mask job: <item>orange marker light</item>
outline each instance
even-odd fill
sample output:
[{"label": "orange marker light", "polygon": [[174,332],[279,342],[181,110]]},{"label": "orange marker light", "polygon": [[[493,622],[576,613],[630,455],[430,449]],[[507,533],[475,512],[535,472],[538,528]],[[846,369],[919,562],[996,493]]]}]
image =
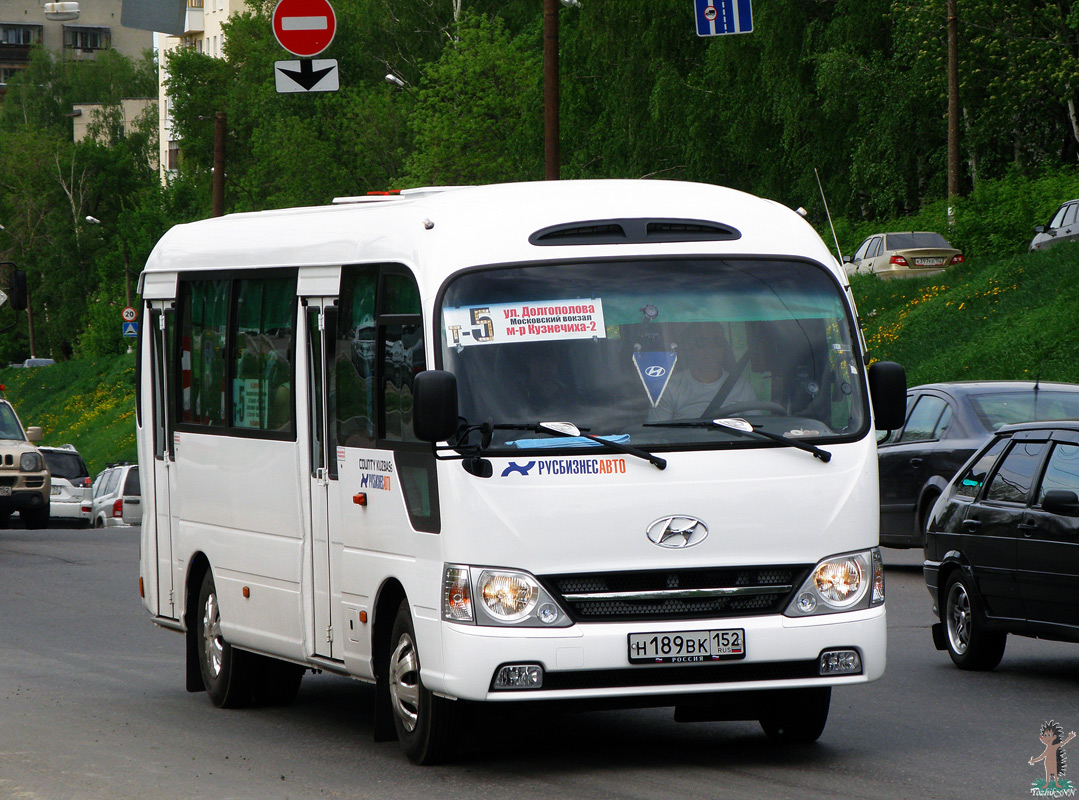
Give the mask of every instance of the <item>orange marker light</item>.
[{"label": "orange marker light", "polygon": [[250,596],[250,589],[248,586],[244,586],[242,590],[243,597],[245,598],[249,598]]},{"label": "orange marker light", "polygon": [[366,624],[367,622],[367,611],[359,611],[359,619],[361,623]]},{"label": "orange marker light", "polygon": [[144,584],[143,579],[141,576],[139,579],[139,589],[140,597],[145,599]]},{"label": "orange marker light", "polygon": [[353,496],[353,500],[354,504],[361,506],[367,506],[367,494],[361,492]]}]

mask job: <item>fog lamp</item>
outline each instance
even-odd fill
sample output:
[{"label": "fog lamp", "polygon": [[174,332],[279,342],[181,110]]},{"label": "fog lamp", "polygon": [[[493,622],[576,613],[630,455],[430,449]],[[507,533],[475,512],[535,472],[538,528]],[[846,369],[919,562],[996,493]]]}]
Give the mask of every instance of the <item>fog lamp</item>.
[{"label": "fog lamp", "polygon": [[854,650],[834,650],[823,652],[820,657],[819,666],[819,672],[820,676],[831,675],[859,674],[863,671],[859,654]]},{"label": "fog lamp", "polygon": [[494,690],[519,690],[538,689],[542,688],[543,678],[543,668],[536,664],[520,664],[516,665],[505,665],[499,668],[495,675],[493,686]]}]

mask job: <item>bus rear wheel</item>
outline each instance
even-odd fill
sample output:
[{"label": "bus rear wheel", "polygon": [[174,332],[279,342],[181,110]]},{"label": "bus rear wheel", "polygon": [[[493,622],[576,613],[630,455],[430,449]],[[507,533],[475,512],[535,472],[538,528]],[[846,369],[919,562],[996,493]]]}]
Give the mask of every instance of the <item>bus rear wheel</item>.
[{"label": "bus rear wheel", "polygon": [[200,588],[196,624],[196,640],[198,657],[204,686],[213,704],[223,708],[237,708],[247,705],[251,700],[253,688],[247,653],[236,650],[225,640],[221,632],[221,614],[212,572],[207,569]]},{"label": "bus rear wheel", "polygon": [[411,762],[423,765],[435,764],[447,758],[452,752],[451,734],[454,724],[455,709],[452,701],[434,695],[424,687],[420,675],[420,659],[415,631],[407,600],[403,600],[398,610],[391,634],[391,651],[387,670],[390,701],[395,729],[403,750]]}]

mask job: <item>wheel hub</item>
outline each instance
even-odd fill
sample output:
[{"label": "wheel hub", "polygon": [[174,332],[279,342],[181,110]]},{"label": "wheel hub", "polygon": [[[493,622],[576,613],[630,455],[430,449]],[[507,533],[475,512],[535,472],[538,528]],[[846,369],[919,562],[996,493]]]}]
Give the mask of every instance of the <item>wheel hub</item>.
[{"label": "wheel hub", "polygon": [[215,592],[211,592],[207,597],[203,613],[204,647],[204,658],[214,677],[220,676],[223,664],[223,640],[221,636],[220,619],[220,614]]},{"label": "wheel hub", "polygon": [[408,732],[414,731],[418,723],[420,690],[419,681],[419,663],[415,647],[410,635],[406,632],[401,637],[390,661],[389,687],[392,707],[396,718]]}]

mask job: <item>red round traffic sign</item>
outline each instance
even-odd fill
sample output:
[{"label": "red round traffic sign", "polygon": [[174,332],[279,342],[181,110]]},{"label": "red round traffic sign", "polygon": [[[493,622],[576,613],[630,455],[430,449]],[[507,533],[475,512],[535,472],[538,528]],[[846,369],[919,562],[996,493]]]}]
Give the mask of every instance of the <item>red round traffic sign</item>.
[{"label": "red round traffic sign", "polygon": [[319,54],[328,47],[334,36],[336,25],[335,13],[327,0],[280,0],[274,10],[272,23],[275,36],[282,47],[297,56],[313,56]]},{"label": "red round traffic sign", "polygon": [[718,13],[716,7],[709,4],[704,10],[704,15],[707,21],[714,21],[717,17]]},{"label": "red round traffic sign", "polygon": [[131,322],[137,319],[137,312],[135,308],[129,306],[122,309],[122,319],[126,322]]}]

